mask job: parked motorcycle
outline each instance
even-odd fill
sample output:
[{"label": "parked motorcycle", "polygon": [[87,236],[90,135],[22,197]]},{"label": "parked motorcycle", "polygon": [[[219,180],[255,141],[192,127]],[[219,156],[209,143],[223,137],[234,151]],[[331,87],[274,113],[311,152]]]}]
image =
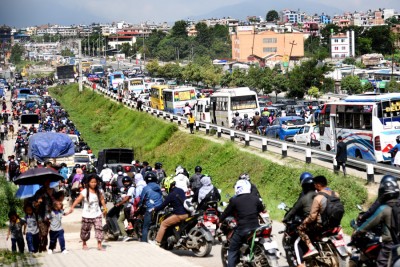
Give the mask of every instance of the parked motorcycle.
[{"label": "parked motorcycle", "polygon": [[[246,243],[243,244],[240,250],[239,264],[236,266],[247,267],[245,266],[268,267],[278,267],[279,252],[277,243],[272,238],[271,231],[272,233],[272,223],[263,224],[258,228],[250,232]],[[224,267],[228,264],[227,260],[230,241],[237,226],[236,220],[232,217],[228,217],[222,222],[220,230],[225,238],[222,242],[221,253],[221,259]]]},{"label": "parked motorcycle", "polygon": [[[166,231],[160,245],[163,248],[167,250],[178,249],[191,250],[198,257],[205,257],[211,252],[213,241],[212,235],[203,223],[202,221],[203,213],[197,213],[173,227],[169,227]],[[148,232],[148,242],[154,242],[158,231],[162,222],[172,214],[172,208],[167,207],[162,211],[158,212],[155,216],[155,224],[151,226]]]},{"label": "parked motorcycle", "polygon": [[[348,253],[343,235],[343,231],[340,226],[333,229],[328,230],[322,233],[308,233],[310,238],[313,242],[315,248],[318,250],[319,254],[304,260],[305,265],[313,267],[321,266],[340,267],[347,267],[346,261],[348,256]],[[288,223],[287,221],[285,231],[279,232],[285,234],[282,241],[285,250],[288,263],[290,267],[299,265],[294,252],[294,242],[297,238],[297,226],[301,224],[302,220],[298,218]],[[281,203],[278,208],[287,212],[290,210],[285,203]]]}]

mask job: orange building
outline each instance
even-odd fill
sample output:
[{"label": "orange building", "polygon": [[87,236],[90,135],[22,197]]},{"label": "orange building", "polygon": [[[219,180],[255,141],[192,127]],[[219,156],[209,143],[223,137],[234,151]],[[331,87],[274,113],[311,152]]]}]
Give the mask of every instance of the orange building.
[{"label": "orange building", "polygon": [[272,60],[287,61],[291,54],[291,59],[296,59],[304,57],[304,40],[303,33],[277,33],[273,31],[254,32],[254,26],[238,26],[235,32],[231,34],[232,48],[232,59],[242,62],[248,62],[254,60],[254,57]]}]

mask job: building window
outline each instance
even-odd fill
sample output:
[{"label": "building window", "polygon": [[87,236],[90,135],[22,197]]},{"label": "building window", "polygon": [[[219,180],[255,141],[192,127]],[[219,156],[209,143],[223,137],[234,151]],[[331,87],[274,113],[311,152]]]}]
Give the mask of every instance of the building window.
[{"label": "building window", "polygon": [[277,47],[264,47],[263,50],[264,53],[273,52],[277,52]]},{"label": "building window", "polygon": [[336,47],[335,45],[334,50],[339,50],[337,46]]},{"label": "building window", "polygon": [[277,38],[263,38],[263,43],[277,43]]},{"label": "building window", "polygon": [[345,40],[343,39],[341,39],[342,44]]},{"label": "building window", "polygon": [[339,39],[334,39],[334,43],[335,41],[337,44],[338,40]]},{"label": "building window", "polygon": [[346,50],[346,47],[344,46],[342,46],[342,50]]}]

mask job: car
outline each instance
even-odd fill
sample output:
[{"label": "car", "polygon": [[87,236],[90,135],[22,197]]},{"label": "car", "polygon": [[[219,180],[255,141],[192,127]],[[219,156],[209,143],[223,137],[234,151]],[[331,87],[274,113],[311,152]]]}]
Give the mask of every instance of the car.
[{"label": "car", "polygon": [[292,141],[294,136],[305,123],[305,121],[302,117],[296,116],[287,116],[285,117],[279,117],[272,121],[271,125],[267,127],[265,131],[265,135],[268,136],[287,141]]},{"label": "car", "polygon": [[305,144],[308,146],[319,146],[320,144],[320,130],[318,125],[304,125],[304,126],[300,128],[298,132],[294,135],[293,140],[296,144]]},{"label": "car", "polygon": [[295,105],[291,106],[287,106],[286,109],[286,114],[290,114],[292,108],[294,109],[296,116],[300,116],[302,115],[302,111],[305,112],[309,110],[310,109],[306,106],[302,105]]},{"label": "car", "polygon": [[87,77],[88,81],[93,82],[99,82],[100,79],[99,78],[97,74],[89,74]]}]

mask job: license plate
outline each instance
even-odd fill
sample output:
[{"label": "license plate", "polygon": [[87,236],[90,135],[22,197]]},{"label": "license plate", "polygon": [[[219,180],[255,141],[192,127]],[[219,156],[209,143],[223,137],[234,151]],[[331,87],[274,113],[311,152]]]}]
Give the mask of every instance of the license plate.
[{"label": "license plate", "polygon": [[273,241],[269,242],[265,242],[263,245],[265,250],[276,249],[278,249],[278,246],[276,241]]},{"label": "license plate", "polygon": [[210,224],[206,226],[208,229],[216,229],[216,225],[214,224]]},{"label": "license plate", "polygon": [[343,239],[341,240],[332,240],[333,244],[334,242],[335,247],[345,246],[346,245],[344,240]]}]

